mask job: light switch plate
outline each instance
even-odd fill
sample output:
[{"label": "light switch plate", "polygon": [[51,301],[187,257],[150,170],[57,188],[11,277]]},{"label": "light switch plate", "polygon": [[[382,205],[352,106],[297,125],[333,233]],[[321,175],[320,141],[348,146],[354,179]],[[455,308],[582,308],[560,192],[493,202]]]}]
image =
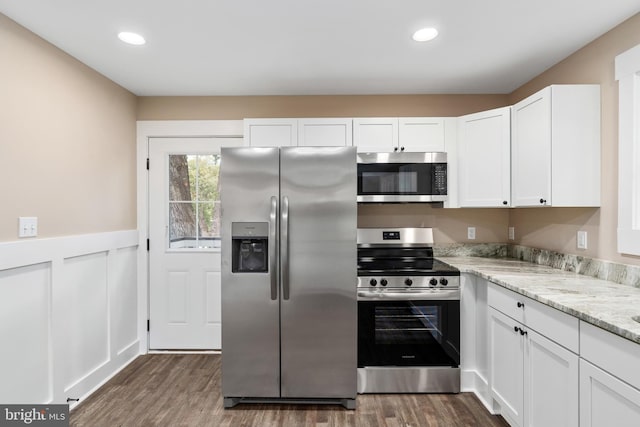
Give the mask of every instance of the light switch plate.
[{"label": "light switch plate", "polygon": [[578,231],[577,234],[577,248],[580,249],[587,249],[587,232],[585,231]]},{"label": "light switch plate", "polygon": [[508,239],[511,240],[515,240],[515,227],[508,227]]},{"label": "light switch plate", "polygon": [[476,228],[474,227],[468,227],[468,239],[470,240],[474,240],[476,237]]},{"label": "light switch plate", "polygon": [[19,226],[18,235],[20,238],[29,237],[36,237],[38,232],[38,221],[37,217],[19,217]]}]

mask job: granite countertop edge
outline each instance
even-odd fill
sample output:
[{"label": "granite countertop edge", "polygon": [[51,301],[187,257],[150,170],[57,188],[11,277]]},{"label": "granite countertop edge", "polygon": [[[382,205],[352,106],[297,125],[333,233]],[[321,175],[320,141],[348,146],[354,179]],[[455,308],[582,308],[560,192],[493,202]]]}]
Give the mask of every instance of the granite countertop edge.
[{"label": "granite countertop edge", "polygon": [[[511,258],[488,258],[469,256],[461,257],[450,256],[438,258],[459,269],[463,273],[470,273],[584,321],[619,336],[640,344],[640,323],[631,319],[632,315],[640,315],[640,289],[637,288],[558,269]],[[554,283],[546,287],[545,282]]]}]

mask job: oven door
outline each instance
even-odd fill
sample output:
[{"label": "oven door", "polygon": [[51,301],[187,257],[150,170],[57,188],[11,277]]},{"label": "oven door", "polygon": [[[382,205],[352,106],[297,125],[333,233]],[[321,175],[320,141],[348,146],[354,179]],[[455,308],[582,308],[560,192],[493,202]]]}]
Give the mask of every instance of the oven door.
[{"label": "oven door", "polygon": [[393,366],[437,366],[458,367],[460,362],[460,300],[376,300],[376,301],[358,301],[358,367]]}]

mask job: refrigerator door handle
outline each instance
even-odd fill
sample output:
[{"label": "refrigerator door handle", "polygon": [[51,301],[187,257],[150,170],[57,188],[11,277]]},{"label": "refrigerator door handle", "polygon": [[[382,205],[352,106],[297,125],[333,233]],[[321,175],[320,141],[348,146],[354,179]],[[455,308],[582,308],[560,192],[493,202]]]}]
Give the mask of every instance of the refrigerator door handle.
[{"label": "refrigerator door handle", "polygon": [[283,299],[288,301],[289,297],[289,242],[288,238],[289,208],[289,200],[287,196],[284,196],[282,201],[281,218],[281,239],[280,243],[281,249],[281,267],[282,291]]},{"label": "refrigerator door handle", "polygon": [[271,293],[271,300],[277,300],[278,296],[277,294],[278,290],[278,277],[277,273],[278,269],[277,242],[277,206],[278,202],[276,196],[271,196],[271,207],[269,221],[269,261]]}]

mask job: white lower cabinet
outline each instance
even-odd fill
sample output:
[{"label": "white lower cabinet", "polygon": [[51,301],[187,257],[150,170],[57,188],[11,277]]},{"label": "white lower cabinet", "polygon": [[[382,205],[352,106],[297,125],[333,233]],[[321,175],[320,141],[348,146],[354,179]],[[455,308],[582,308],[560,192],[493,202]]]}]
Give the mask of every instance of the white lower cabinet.
[{"label": "white lower cabinet", "polygon": [[493,308],[489,308],[490,366],[490,389],[492,398],[499,404],[501,415],[512,424],[522,426],[524,421],[523,411],[524,401],[524,341],[520,336],[518,328],[520,324],[502,313]]},{"label": "white lower cabinet", "polygon": [[640,425],[640,390],[632,387],[581,358],[580,363],[580,427],[636,427]]},{"label": "white lower cabinet", "polygon": [[580,323],[580,427],[623,427],[640,426],[640,346],[636,343],[613,334],[585,322]]},{"label": "white lower cabinet", "polygon": [[[513,427],[640,427],[640,345],[546,305],[483,279],[466,274],[463,279],[462,306],[462,334],[463,388],[476,394],[491,413],[500,414]],[[482,365],[487,368],[488,392],[477,379]],[[487,323],[485,335],[481,334],[474,337],[474,321],[482,328],[484,315]],[[488,343],[488,363],[482,364],[482,340]],[[473,291],[471,285],[477,286]]]},{"label": "white lower cabinet", "polygon": [[[498,412],[513,426],[524,427],[577,427],[579,423],[579,356],[561,345],[538,332],[534,329],[537,323],[540,331],[552,330],[557,310],[547,307],[543,307],[537,302],[503,289],[498,290],[490,283],[488,298],[489,310],[490,395],[499,408]],[[505,310],[514,307],[521,310],[518,316],[522,321],[518,321],[498,310],[496,306]],[[577,340],[577,319],[571,317],[569,324]],[[568,339],[567,346],[573,345],[573,339]],[[541,312],[549,310],[548,315],[540,316]],[[558,323],[558,329],[565,325]],[[526,322],[529,316],[531,323]]]},{"label": "white lower cabinet", "polygon": [[535,427],[570,427],[579,425],[579,397],[577,392],[579,381],[579,360],[578,356],[530,329],[525,337],[525,378],[524,382],[525,402],[524,425]]}]

